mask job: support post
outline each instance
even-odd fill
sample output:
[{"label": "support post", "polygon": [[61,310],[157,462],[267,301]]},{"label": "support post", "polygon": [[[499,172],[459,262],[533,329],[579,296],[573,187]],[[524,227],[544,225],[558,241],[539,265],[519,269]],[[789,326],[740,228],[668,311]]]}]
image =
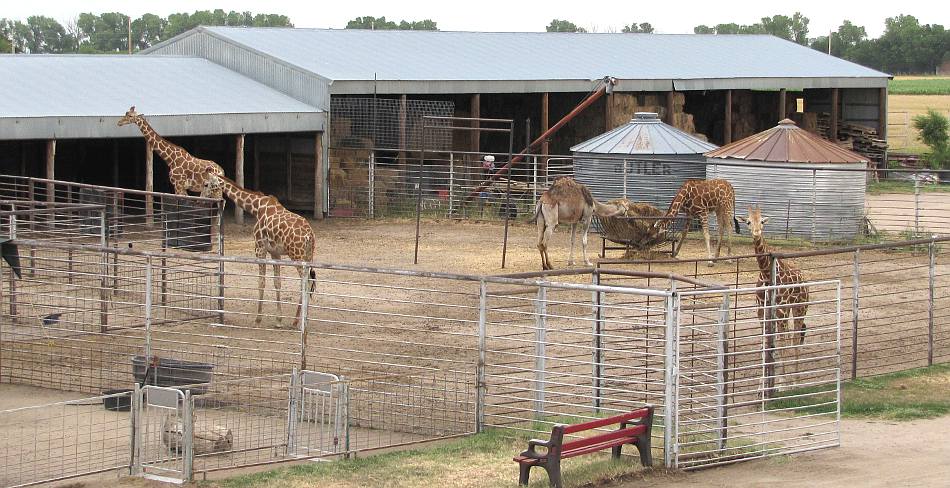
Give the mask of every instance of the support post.
[{"label": "support post", "polygon": [[839,109],[839,105],[840,93],[838,88],[832,88],[831,97],[831,117],[829,131],[829,137],[832,142],[836,142],[838,138],[838,128],[840,112]]},{"label": "support post", "polygon": [[455,175],[454,158],[454,153],[450,153],[449,158],[450,167],[449,168],[449,186],[448,190],[449,198],[449,207],[448,214],[453,216],[455,211],[454,204]]},{"label": "support post", "polygon": [[720,307],[719,316],[717,322],[716,353],[717,361],[716,374],[717,378],[716,389],[717,435],[717,448],[720,452],[727,448],[728,438],[728,416],[727,385],[729,380],[727,371],[728,367],[728,347],[727,343],[731,296],[727,291],[723,296],[723,302]]},{"label": "support post", "polygon": [[[218,322],[223,325],[224,324],[225,294],[225,264],[224,260],[218,260]],[[223,227],[224,207],[223,201],[218,203],[217,220],[217,252],[220,257],[224,257],[224,231]]]},{"label": "support post", "polygon": [[100,333],[106,333],[108,325],[108,302],[109,294],[107,290],[109,270],[109,257],[106,251],[107,243],[107,227],[106,210],[102,209],[100,216],[100,246],[102,249],[100,257],[100,278],[99,289],[100,311]]},{"label": "support post", "polygon": [[915,205],[914,210],[914,239],[918,239],[920,234],[920,225],[919,227],[920,219],[920,179],[915,177],[914,182],[914,201]]},{"label": "support post", "polygon": [[[49,180],[55,180],[55,166],[56,144],[56,139],[49,139],[46,144],[46,168],[45,177]],[[47,193],[46,198],[47,202],[55,202],[55,187],[53,182],[47,182]]]},{"label": "support post", "polygon": [[[600,413],[602,400],[603,364],[604,360],[603,355],[603,339],[604,315],[602,303],[603,299],[602,291],[597,290],[592,291],[593,313],[593,333],[592,368],[592,393],[594,414]],[[596,286],[600,286],[600,273],[596,269],[592,275],[592,285]]]},{"label": "support post", "polygon": [[674,101],[675,91],[668,91],[666,99],[666,113],[665,122],[670,125],[675,127],[675,106]]},{"label": "support post", "polygon": [[182,417],[183,430],[182,435],[183,444],[182,457],[182,475],[183,481],[187,483],[192,481],[193,475],[194,443],[194,414],[193,410],[194,406],[193,398],[191,395],[191,390],[186,389],[184,393],[184,399],[181,413]]},{"label": "support post", "polygon": [[545,362],[546,356],[546,287],[543,285],[539,285],[535,307],[536,316],[535,343],[535,383],[534,416],[536,420],[542,420],[545,413],[545,370],[546,366]]},{"label": "support post", "polygon": [[887,129],[888,91],[887,87],[880,88],[879,96],[878,117],[879,130],[878,131],[878,137],[885,140],[887,139]]},{"label": "support post", "polygon": [[787,89],[781,88],[778,94],[779,99],[778,102],[778,107],[779,121],[785,119],[787,115]]},{"label": "support post", "polygon": [[605,109],[604,113],[605,117],[605,132],[610,131],[613,127],[613,115],[614,95],[612,91],[605,96]]},{"label": "support post", "polygon": [[298,318],[300,329],[300,342],[301,346],[300,355],[300,371],[307,370],[307,354],[308,338],[307,321],[311,286],[315,287],[316,285],[315,280],[311,285],[310,278],[310,273],[312,268],[308,265],[303,265],[301,271],[301,290],[300,313]]},{"label": "support post", "polygon": [[253,180],[254,190],[260,191],[260,136],[256,136],[252,138],[253,170]]},{"label": "support post", "polygon": [[731,89],[727,89],[725,92],[724,124],[724,131],[723,138],[724,144],[729,144],[733,141],[732,120],[732,116],[733,94]]},{"label": "support post", "polygon": [[774,392],[775,382],[775,367],[776,323],[775,316],[777,278],[778,262],[774,255],[770,255],[771,261],[771,279],[769,284],[771,287],[766,294],[766,309],[763,314],[765,318],[764,322],[765,348],[765,369],[764,373],[765,383],[765,389],[763,392],[763,399],[771,399]]},{"label": "support post", "polygon": [[286,179],[286,190],[285,197],[288,204],[293,200],[293,156],[292,147],[293,139],[289,134],[285,137]]},{"label": "support post", "polygon": [[[9,293],[10,299],[9,308],[10,316],[14,323],[18,322],[17,311],[17,277],[11,268],[11,273],[8,273],[9,279]],[[16,239],[17,235],[17,220],[15,214],[9,214],[9,239]],[[31,262],[31,267],[35,266]]]},{"label": "support post", "polygon": [[678,462],[678,436],[677,432],[678,416],[678,404],[679,336],[678,320],[679,296],[674,290],[666,299],[665,361],[664,368],[664,467],[676,469]]},{"label": "support post", "polygon": [[[475,94],[471,95],[470,104],[471,117],[476,120],[472,120],[472,127],[476,129],[471,132],[471,151],[475,153],[480,153],[480,131],[478,130],[480,127],[480,121],[478,120],[481,116],[480,107],[480,94]],[[473,155],[477,161],[479,159],[477,154]]]},{"label": "support post", "polygon": [[323,137],[324,132],[317,132],[315,138],[315,148],[314,152],[315,162],[314,166],[315,170],[314,181],[314,219],[318,220],[322,220],[325,212],[323,196],[326,185],[324,177],[326,170],[326,161],[324,156]]},{"label": "support post", "polygon": [[931,367],[934,363],[934,316],[935,294],[935,268],[936,264],[935,241],[932,240],[929,246],[929,290],[928,313],[928,356],[927,365]]},{"label": "support post", "polygon": [[144,344],[144,360],[147,368],[152,356],[151,339],[151,330],[153,313],[152,292],[153,269],[151,256],[146,256],[145,271],[144,302],[145,322],[144,327],[145,331]]},{"label": "support post", "polygon": [[113,148],[113,152],[112,183],[112,187],[119,187],[120,185],[119,178],[120,180],[119,163],[119,144],[118,139],[113,139],[112,150]]},{"label": "support post", "polygon": [[398,142],[399,148],[398,159],[400,168],[404,170],[406,162],[406,151],[408,143],[407,132],[407,114],[408,110],[407,95],[405,94],[400,95],[399,110],[399,138]]},{"label": "support post", "polygon": [[[540,133],[546,133],[550,128],[549,92],[547,92],[542,93],[541,108]],[[541,164],[542,169],[541,173],[546,182],[548,176],[547,169],[548,159],[550,151],[550,143],[548,139],[546,139],[541,142],[541,153],[542,157]]]},{"label": "support post", "polygon": [[475,427],[476,433],[482,432],[484,428],[485,416],[486,386],[486,350],[487,328],[487,284],[483,279],[479,284],[479,306],[478,329],[478,361],[476,367],[476,386]]},{"label": "support post", "polygon": [[375,218],[375,150],[372,150],[369,157],[368,168],[368,211],[370,219]]},{"label": "support post", "polygon": [[857,375],[858,355],[858,331],[860,311],[860,249],[856,249],[854,253],[853,271],[852,310],[851,339],[851,380],[856,379]]},{"label": "support post", "polygon": [[[235,181],[241,188],[245,187],[244,162],[245,138],[245,134],[238,134],[235,139],[235,152],[236,156],[235,161]],[[235,218],[236,225],[244,225],[244,213],[242,208],[239,204],[234,206]]]},{"label": "support post", "polygon": [[153,154],[153,147],[146,141],[145,150],[145,191],[148,192],[145,197],[145,203],[146,225],[149,229],[153,226],[154,210],[154,204],[152,192],[154,191]]}]

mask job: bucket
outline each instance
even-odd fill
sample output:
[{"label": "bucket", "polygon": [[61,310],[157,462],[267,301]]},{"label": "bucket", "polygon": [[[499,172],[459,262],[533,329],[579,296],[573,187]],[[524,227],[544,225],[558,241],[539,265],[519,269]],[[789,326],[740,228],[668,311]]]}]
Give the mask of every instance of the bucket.
[{"label": "bucket", "polygon": [[118,395],[116,396],[107,396],[103,398],[103,404],[105,409],[111,411],[131,411],[131,395],[127,395],[133,390],[125,389],[114,389],[112,390],[105,390],[101,393],[104,395]]}]

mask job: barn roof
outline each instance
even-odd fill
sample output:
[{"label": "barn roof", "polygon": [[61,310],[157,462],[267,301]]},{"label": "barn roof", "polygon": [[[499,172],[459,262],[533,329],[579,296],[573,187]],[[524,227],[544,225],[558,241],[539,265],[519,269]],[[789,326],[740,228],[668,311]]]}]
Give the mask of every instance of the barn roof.
[{"label": "barn roof", "polygon": [[831,142],[800,128],[791,119],[784,119],[775,127],[753,135],[706,153],[707,157],[724,159],[729,158],[753,161],[784,163],[868,163],[868,158],[843,148]]},{"label": "barn roof", "polygon": [[611,75],[619,80],[618,91],[665,90],[885,87],[888,75],[770,35],[717,35],[467,32],[279,28],[199,27],[145,51],[155,53],[176,52],[174,44],[206,41],[208,46],[221,41],[233,48],[261,54],[333,81],[332,93],[409,93],[443,93],[572,91],[590,91],[592,81]]},{"label": "barn roof", "polygon": [[132,105],[145,115],[160,133],[171,136],[263,132],[315,131],[323,129],[325,116],[320,110],[207,60],[192,57],[101,55],[0,55],[0,90],[4,100],[0,108],[0,139],[115,137],[141,136],[135,127],[116,127],[116,121]]},{"label": "barn roof", "polygon": [[650,112],[638,112],[630,122],[605,133],[583,142],[570,148],[571,152],[624,155],[669,155],[700,154],[718,148],[713,144],[709,143],[665,123],[658,118],[658,114]]}]

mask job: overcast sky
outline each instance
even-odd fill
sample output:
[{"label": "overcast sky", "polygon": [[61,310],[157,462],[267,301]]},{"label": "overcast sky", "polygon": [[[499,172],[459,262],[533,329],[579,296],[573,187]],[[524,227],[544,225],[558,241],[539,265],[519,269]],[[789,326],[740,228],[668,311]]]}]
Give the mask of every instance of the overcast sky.
[{"label": "overcast sky", "polygon": [[135,0],[41,0],[32,1],[0,0],[0,17],[24,20],[29,14],[51,16],[63,23],[83,12],[99,13],[117,11],[136,17],[148,12],[164,16],[172,13],[216,9],[285,14],[298,27],[343,28],[348,20],[364,15],[383,16],[391,20],[420,20],[431,17],[441,30],[488,31],[541,31],[554,18],[569,20],[592,31],[615,32],[631,22],[650,22],[659,33],[692,33],[693,26],[732,22],[751,25],[762,17],[778,14],[791,15],[797,10],[810,19],[809,36],[816,37],[836,28],[845,19],[864,26],[871,37],[878,37],[884,29],[884,18],[904,14],[914,15],[923,23],[950,24],[950,8],[945,0],[906,0],[898,2],[868,2],[824,0],[799,0],[795,2],[683,0],[679,1],[605,1],[551,0],[544,2],[483,0],[471,2],[447,0],[435,1],[413,0],[365,0],[357,1],[319,0],[306,2],[245,0],[157,0],[147,2]]}]

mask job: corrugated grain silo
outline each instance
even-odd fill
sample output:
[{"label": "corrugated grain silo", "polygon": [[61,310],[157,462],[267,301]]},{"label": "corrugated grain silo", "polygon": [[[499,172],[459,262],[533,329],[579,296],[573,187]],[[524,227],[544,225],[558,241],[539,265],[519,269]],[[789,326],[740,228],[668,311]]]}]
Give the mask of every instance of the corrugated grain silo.
[{"label": "corrugated grain silo", "polygon": [[864,222],[867,158],[848,150],[796,126],[792,120],[784,119],[775,127],[707,153],[709,159],[708,178],[722,178],[730,181],[736,192],[737,215],[745,215],[749,206],[755,204],[760,206],[764,215],[770,219],[765,228],[767,235],[778,237],[795,237],[815,241],[850,240],[862,234]]},{"label": "corrugated grain silo", "polygon": [[631,122],[572,147],[575,179],[589,187],[595,198],[602,201],[623,197],[635,201],[646,202],[665,211],[681,184],[688,179],[705,179],[706,173],[704,152],[714,150],[716,146],[662,122],[655,112],[637,112]]}]

